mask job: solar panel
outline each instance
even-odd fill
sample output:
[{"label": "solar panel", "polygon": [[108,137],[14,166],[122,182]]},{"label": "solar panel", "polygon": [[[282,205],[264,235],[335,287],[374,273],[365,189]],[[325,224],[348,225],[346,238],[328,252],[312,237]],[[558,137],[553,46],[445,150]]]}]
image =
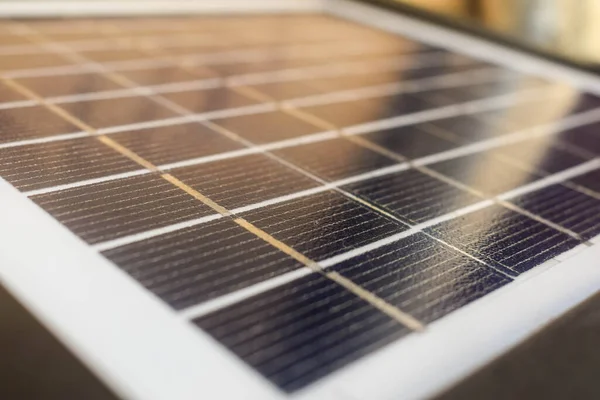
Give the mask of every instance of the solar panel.
[{"label": "solar panel", "polygon": [[[110,279],[127,281],[127,290],[115,283],[115,304],[130,296],[153,300],[160,316],[147,324],[175,324],[182,331],[181,346],[199,356],[207,334],[226,350],[214,350],[229,362],[231,357],[263,377],[277,389],[272,393],[310,393],[360,361],[386,352],[393,344],[406,343],[482,299],[516,286],[529,271],[542,270],[594,245],[600,233],[599,97],[562,81],[546,79],[340,19],[318,15],[248,17],[191,17],[172,20],[178,30],[168,31],[154,20],[93,20],[84,30],[75,22],[4,22],[1,40],[0,141],[0,176],[20,192],[15,204],[26,197],[72,233],[59,232],[53,245],[82,248],[67,258],[50,256],[53,271],[62,266],[95,257],[91,269],[111,269],[111,278],[76,277],[72,283],[91,290],[68,297],[70,302],[82,301],[97,290],[111,288]],[[170,346],[179,336],[165,333],[163,342],[149,342],[151,346]],[[165,366],[185,368],[194,362],[165,359]],[[58,288],[49,282],[48,293]],[[10,227],[5,242],[11,244]]]}]

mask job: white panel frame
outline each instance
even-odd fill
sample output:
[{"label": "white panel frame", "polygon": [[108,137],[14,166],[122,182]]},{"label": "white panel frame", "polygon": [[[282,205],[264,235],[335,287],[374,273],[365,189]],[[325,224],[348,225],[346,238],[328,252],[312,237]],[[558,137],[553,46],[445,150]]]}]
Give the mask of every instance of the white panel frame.
[{"label": "white panel frame", "polygon": [[79,0],[64,1],[41,0],[22,1],[0,1],[0,15],[4,17],[23,17],[34,18],[63,17],[107,16],[168,15],[183,15],[191,13],[206,14],[219,14],[226,13],[231,14],[313,12],[319,12],[323,10],[325,0],[176,0],[172,1],[160,0],[145,0],[101,1]]},{"label": "white panel frame", "polygon": [[[288,398],[207,335],[179,318],[162,302],[101,256],[5,181],[0,179],[0,281],[89,367],[120,396],[126,399],[159,400],[211,398],[274,399]],[[600,241],[557,264],[553,261],[520,277],[516,281],[430,325],[424,334],[414,334],[370,355],[291,396],[298,399],[419,399],[434,395],[522,341],[558,316],[600,290]],[[600,94],[600,78],[537,58],[457,32],[346,0],[209,0],[203,1],[155,1],[140,7],[140,3],[132,1],[104,3],[87,1],[73,2],[0,2],[0,14],[7,16],[60,16],[204,13],[298,12],[325,11],[334,15],[401,34],[526,72],[566,81],[575,86]]]}]

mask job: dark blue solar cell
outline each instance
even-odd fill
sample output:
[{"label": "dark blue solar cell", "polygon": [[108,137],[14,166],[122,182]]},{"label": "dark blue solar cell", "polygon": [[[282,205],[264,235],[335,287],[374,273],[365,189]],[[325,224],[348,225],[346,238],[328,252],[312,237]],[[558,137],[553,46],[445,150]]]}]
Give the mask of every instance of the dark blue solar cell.
[{"label": "dark blue solar cell", "polygon": [[313,260],[322,260],[370,243],[407,229],[406,225],[390,219],[359,203],[351,200],[335,192],[325,192],[319,194],[289,201],[242,214],[244,218],[277,239],[285,243]]},{"label": "dark blue solar cell", "polygon": [[558,134],[557,137],[562,141],[575,146],[592,154],[600,155],[600,123],[596,123],[567,130]]},{"label": "dark blue solar cell", "polygon": [[418,97],[403,93],[398,94],[382,96],[358,100],[340,102],[315,106],[303,107],[302,110],[320,118],[338,127],[345,127],[367,123],[383,119],[395,117],[418,112],[429,109],[434,107],[434,105]]},{"label": "dark blue solar cell", "polygon": [[409,333],[408,329],[336,283],[317,273],[307,276],[203,317],[196,319],[195,323],[226,346],[237,355],[282,389],[289,392],[299,389],[333,371]]},{"label": "dark blue solar cell", "polygon": [[453,149],[459,146],[459,144],[435,135],[435,129],[431,129],[429,133],[426,125],[420,124],[382,130],[363,135],[364,138],[376,143],[385,148],[408,158],[413,159]]},{"label": "dark blue solar cell", "polygon": [[488,139],[496,137],[502,132],[498,127],[475,118],[471,116],[459,116],[457,117],[447,118],[428,122],[425,126],[434,128],[440,131],[451,135],[461,142],[469,143]]},{"label": "dark blue solar cell", "polygon": [[591,190],[599,194],[600,196],[600,170],[595,170],[579,176],[571,179],[570,182],[583,187],[583,188]]},{"label": "dark blue solar cell", "polygon": [[504,161],[491,152],[484,152],[448,160],[429,165],[428,167],[440,173],[487,195],[497,195],[511,190],[528,183],[532,182],[541,178],[541,175]]},{"label": "dark blue solar cell", "polygon": [[326,180],[334,181],[365,173],[398,163],[398,161],[375,152],[345,139],[335,139],[331,140],[286,148],[275,152],[279,156],[305,170]]},{"label": "dark blue solar cell", "polygon": [[422,234],[416,234],[386,246],[343,262],[332,268],[341,274],[405,312],[423,321],[431,322],[509,282],[511,278]]},{"label": "dark blue solar cell", "polygon": [[491,206],[433,226],[425,230],[436,237],[445,241],[495,267],[513,275],[524,272],[574,247],[580,243],[571,237],[544,224],[523,215],[499,206]]},{"label": "dark blue solar cell", "polygon": [[522,163],[540,172],[551,174],[556,173],[581,164],[589,159],[562,147],[553,137],[546,138],[529,140],[506,146],[497,149],[497,152],[517,162]]},{"label": "dark blue solar cell", "polygon": [[600,200],[564,186],[560,185],[553,185],[534,192],[523,195],[511,201],[526,210],[572,231],[578,234],[585,240],[591,239],[600,233]]},{"label": "dark blue solar cell", "polygon": [[359,182],[343,187],[345,189],[373,203],[391,213],[409,224],[417,224],[469,205],[481,200],[480,198],[466,191],[457,188],[447,183],[416,170],[409,170]]},{"label": "dark blue solar cell", "polygon": [[301,263],[271,245],[230,220],[227,218],[176,231],[106,251],[102,254],[175,309],[183,309],[241,289],[273,277],[302,267]]}]

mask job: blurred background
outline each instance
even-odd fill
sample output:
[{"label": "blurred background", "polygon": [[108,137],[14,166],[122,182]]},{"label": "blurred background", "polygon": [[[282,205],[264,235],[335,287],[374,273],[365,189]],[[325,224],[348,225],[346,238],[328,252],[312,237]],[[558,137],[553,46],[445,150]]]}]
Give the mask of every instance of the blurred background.
[{"label": "blurred background", "polygon": [[557,56],[567,58],[575,62],[592,66],[600,63],[600,24],[596,23],[600,18],[600,0],[432,0],[387,0],[388,3],[398,3],[430,12],[460,24],[473,26],[490,30],[507,38],[533,46]]},{"label": "blurred background", "polygon": [[[595,23],[600,17],[600,0],[405,0],[362,0],[367,2],[394,7],[402,7],[442,18],[455,24],[494,34],[519,45],[524,45],[559,58],[591,68],[597,68],[600,64],[600,24]],[[15,12],[26,12],[43,15],[42,9],[47,10],[56,15],[58,9],[64,15],[73,15],[77,8],[100,10],[133,8],[142,13],[173,13],[191,8],[195,4],[201,3],[214,9],[237,6],[248,8],[243,0],[0,0],[0,15],[9,15]],[[308,8],[321,0],[262,0],[272,8],[284,8],[292,2],[297,6],[305,4]]]}]

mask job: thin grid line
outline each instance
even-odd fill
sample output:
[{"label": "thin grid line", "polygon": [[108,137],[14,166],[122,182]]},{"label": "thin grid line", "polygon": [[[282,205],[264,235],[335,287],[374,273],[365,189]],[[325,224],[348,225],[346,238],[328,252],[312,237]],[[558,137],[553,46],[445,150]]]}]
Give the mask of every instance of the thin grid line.
[{"label": "thin grid line", "polygon": [[[150,171],[159,172],[160,177],[226,217],[232,216],[229,211],[196,190],[187,185],[168,173],[161,173],[157,167],[134,152],[105,136],[97,136],[99,141],[124,155]],[[422,330],[423,326],[420,322],[408,314],[397,309],[375,295],[366,291],[344,278],[328,274],[322,274],[326,277],[335,282],[369,303],[374,307],[411,329],[416,330]],[[237,217],[230,219],[249,232],[277,248],[296,260],[301,262],[304,266],[317,272],[322,273],[317,264],[302,254],[242,218]],[[81,121],[56,105],[47,103],[33,92],[26,88],[7,79],[13,88],[42,104],[61,117],[79,126],[93,135],[96,133],[94,129]],[[111,74],[106,74],[110,78],[116,78]]]}]

